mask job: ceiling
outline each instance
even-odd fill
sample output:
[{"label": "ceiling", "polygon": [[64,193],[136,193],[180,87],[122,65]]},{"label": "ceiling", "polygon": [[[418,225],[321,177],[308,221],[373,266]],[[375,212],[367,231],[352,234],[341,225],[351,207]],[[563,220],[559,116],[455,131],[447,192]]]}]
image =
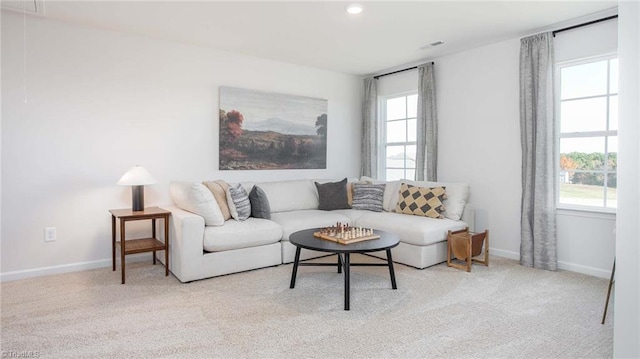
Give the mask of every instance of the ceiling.
[{"label": "ceiling", "polygon": [[[549,26],[617,7],[617,1],[419,1],[410,2],[390,1],[360,1],[365,10],[357,16],[346,13],[348,2],[334,1],[260,1],[254,2],[234,1],[62,1],[44,0],[44,17],[62,20],[160,39],[185,43],[275,60],[357,75],[371,74],[439,57],[448,54],[499,41],[529,34]],[[427,45],[437,41],[445,41],[444,45],[433,47]]]}]

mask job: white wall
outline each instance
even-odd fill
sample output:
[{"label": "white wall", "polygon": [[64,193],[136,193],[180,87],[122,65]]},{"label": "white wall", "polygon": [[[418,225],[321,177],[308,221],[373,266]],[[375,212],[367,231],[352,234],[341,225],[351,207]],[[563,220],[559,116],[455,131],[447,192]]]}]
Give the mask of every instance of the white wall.
[{"label": "white wall", "polygon": [[640,2],[621,1],[619,5],[619,34],[620,98],[618,190],[618,215],[617,222],[616,271],[614,325],[614,358],[640,358],[640,229],[640,145],[637,141],[640,137],[640,126],[638,122],[640,114]]},{"label": "white wall", "polygon": [[[607,214],[559,210],[557,215],[558,237],[558,263],[560,268],[567,269],[606,278],[610,276],[612,266],[615,254],[615,236],[614,231],[616,218],[614,214]],[[556,62],[561,62],[596,56],[609,53],[616,53],[618,45],[618,20],[611,20],[559,33],[554,40]]]},{"label": "white wall", "polygon": [[[476,230],[488,228],[491,232],[491,250],[493,254],[518,259],[520,242],[521,155],[519,113],[519,56],[520,40],[517,38],[435,59],[437,108],[439,121],[438,180],[468,182],[471,187],[470,202],[476,206]],[[603,277],[609,277],[615,249],[613,234],[616,216],[580,212],[558,211],[558,259],[560,268]],[[560,34],[556,39],[557,58],[564,61],[578,57],[592,56],[598,53],[616,51],[616,21],[611,21],[590,27]],[[379,92],[388,95],[417,89],[417,71],[408,71],[381,78],[378,85]]]},{"label": "white wall", "polygon": [[520,150],[518,68],[519,40],[515,39],[436,59],[435,60],[439,130],[438,180],[469,182],[471,189],[470,202],[476,206],[476,230],[490,229],[491,249],[493,254],[518,258],[520,239],[520,208],[521,186],[520,178],[521,158]]},{"label": "white wall", "polygon": [[412,69],[395,74],[379,78],[377,84],[377,92],[380,97],[393,95],[413,91],[417,91],[418,85],[418,69]]},{"label": "white wall", "polygon": [[560,62],[601,55],[607,53],[614,53],[617,51],[618,39],[618,21],[615,19],[610,20],[558,33],[554,39],[554,46],[556,62]]},{"label": "white wall", "polygon": [[[283,179],[356,177],[360,172],[361,80],[354,76],[180,44],[156,40],[27,16],[27,86],[28,102],[24,104],[23,49],[22,16],[2,11],[2,278],[16,277],[22,271],[48,267],[59,268],[108,265],[111,256],[110,239],[111,234],[109,209],[131,207],[130,189],[114,184],[126,170],[136,164],[146,167],[158,180],[158,184],[146,187],[145,205],[169,205],[168,185],[171,180],[189,180],[198,181],[222,178],[232,181],[246,180],[261,181]],[[328,167],[322,170],[238,171],[218,171],[218,88],[222,85],[328,99]],[[57,242],[43,243],[43,229],[48,226],[57,227]]]}]

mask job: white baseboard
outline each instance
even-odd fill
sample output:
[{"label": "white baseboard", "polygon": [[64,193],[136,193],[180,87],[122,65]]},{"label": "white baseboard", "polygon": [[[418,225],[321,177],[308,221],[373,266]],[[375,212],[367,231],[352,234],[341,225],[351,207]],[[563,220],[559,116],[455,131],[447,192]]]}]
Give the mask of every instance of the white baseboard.
[{"label": "white baseboard", "polygon": [[[100,260],[67,264],[15,271],[3,273],[0,273],[0,282],[6,282],[29,278],[81,271],[99,268],[108,267],[112,266],[112,258]],[[147,253],[127,255],[127,262],[138,262],[150,259]],[[119,257],[115,260],[118,267],[120,264]]]},{"label": "white baseboard", "polygon": [[602,278],[609,279],[611,274],[611,270],[605,270],[597,268],[575,264],[561,261],[558,261],[558,268],[564,270],[575,272]]},{"label": "white baseboard", "polygon": [[517,252],[508,251],[500,249],[492,248],[490,246],[489,250],[489,254],[510,259],[516,260],[520,260],[520,254]]},{"label": "white baseboard", "polygon": [[[607,279],[610,278],[611,271],[572,263],[563,261],[558,261],[558,269],[565,270]],[[516,252],[508,251],[494,248],[490,248],[490,254],[497,256],[516,260],[520,260],[520,254]]]},{"label": "white baseboard", "polygon": [[[43,276],[73,272],[108,267],[112,265],[111,258],[100,260],[68,264],[16,271],[0,273],[0,282],[4,282]],[[558,261],[558,268],[564,270],[585,274],[606,279],[610,278],[611,272],[612,271],[560,261]],[[516,260],[520,259],[519,253],[495,248],[490,248],[490,254],[496,256]],[[127,262],[136,262],[150,260],[147,253],[132,255],[127,256]],[[117,258],[116,266],[119,266],[119,258]]]}]

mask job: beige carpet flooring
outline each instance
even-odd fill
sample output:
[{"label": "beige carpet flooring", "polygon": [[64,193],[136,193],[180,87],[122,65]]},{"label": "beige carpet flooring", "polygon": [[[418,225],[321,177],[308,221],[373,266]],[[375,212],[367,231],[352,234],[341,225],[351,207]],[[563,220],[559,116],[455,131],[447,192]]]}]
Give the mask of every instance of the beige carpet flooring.
[{"label": "beige carpet flooring", "polygon": [[[608,281],[570,272],[551,272],[522,267],[514,261],[493,257],[489,268],[474,264],[471,274],[441,265],[422,270],[396,265],[398,289],[392,291],[387,269],[383,267],[352,267],[351,311],[343,311],[343,278],[330,267],[300,267],[296,288],[288,289],[292,265],[285,265],[182,284],[174,276],[164,277],[164,267],[147,263],[133,263],[128,266],[126,285],[120,285],[120,272],[108,268],[2,283],[1,294],[1,354],[35,352],[41,358],[325,358],[604,358],[612,356],[613,310],[611,306],[605,326],[600,324]],[[365,256],[354,256],[351,262],[376,260]]]}]

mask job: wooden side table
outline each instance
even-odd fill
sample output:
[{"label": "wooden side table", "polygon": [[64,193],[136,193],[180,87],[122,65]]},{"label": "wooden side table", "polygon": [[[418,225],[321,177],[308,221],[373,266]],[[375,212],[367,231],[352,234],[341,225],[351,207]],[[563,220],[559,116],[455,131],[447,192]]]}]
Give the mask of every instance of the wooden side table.
[{"label": "wooden side table", "polygon": [[[489,264],[489,231],[485,230],[484,232],[476,233],[469,232],[468,227],[458,231],[448,231],[447,238],[447,266],[464,270],[471,272],[471,263],[476,262],[488,266]],[[452,262],[452,254],[457,259],[464,262],[464,264],[460,264]],[[472,258],[482,254],[484,246],[484,259]]]},{"label": "wooden side table", "polygon": [[[113,271],[116,271],[116,244],[120,245],[122,280],[123,285],[125,282],[125,256],[129,254],[149,252],[153,252],[153,264],[156,265],[156,251],[165,250],[165,276],[169,275],[169,218],[171,212],[158,207],[148,207],[141,211],[134,211],[131,209],[117,209],[109,210],[112,216],[112,249]],[[152,237],[148,238],[134,239],[126,240],[125,229],[126,223],[129,221],[148,220],[149,218],[152,222]],[[156,219],[164,219],[164,242],[160,242],[156,237]],[[120,219],[120,241],[116,241],[116,219]]]}]

